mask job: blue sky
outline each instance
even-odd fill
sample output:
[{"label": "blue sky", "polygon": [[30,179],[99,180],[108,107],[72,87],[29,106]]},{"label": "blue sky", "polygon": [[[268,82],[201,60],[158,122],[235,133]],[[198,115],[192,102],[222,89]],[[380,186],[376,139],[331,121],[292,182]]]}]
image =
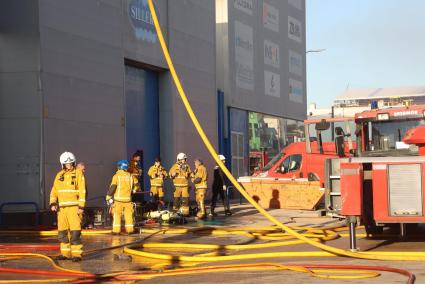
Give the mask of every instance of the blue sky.
[{"label": "blue sky", "polygon": [[391,87],[425,85],[425,1],[421,0],[306,0],[306,13],[307,28],[306,35],[307,50],[326,48],[322,53],[307,53],[307,89],[308,103],[316,102],[319,107],[330,106],[334,98],[348,88]]}]

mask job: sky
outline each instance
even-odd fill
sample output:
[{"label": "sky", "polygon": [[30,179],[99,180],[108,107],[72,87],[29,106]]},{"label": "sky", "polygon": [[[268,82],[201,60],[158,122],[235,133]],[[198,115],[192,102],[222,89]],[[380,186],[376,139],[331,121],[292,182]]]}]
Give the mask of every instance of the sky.
[{"label": "sky", "polygon": [[307,50],[327,49],[319,53],[307,53],[307,97],[308,105],[314,102],[320,107],[330,107],[334,98],[348,88],[374,88],[397,87],[425,85],[425,0],[306,0],[306,38]]}]

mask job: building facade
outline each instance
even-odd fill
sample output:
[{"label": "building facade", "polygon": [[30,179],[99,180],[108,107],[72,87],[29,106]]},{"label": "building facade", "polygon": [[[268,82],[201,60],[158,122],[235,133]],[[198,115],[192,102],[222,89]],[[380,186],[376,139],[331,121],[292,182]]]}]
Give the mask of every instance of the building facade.
[{"label": "building facade", "polygon": [[[1,202],[35,202],[42,208],[47,208],[48,198],[55,173],[60,169],[59,155],[66,150],[76,154],[78,160],[87,163],[88,206],[101,205],[117,160],[128,158],[136,151],[143,151],[143,166],[145,173],[156,157],[161,156],[165,166],[170,167],[179,151],[188,154],[190,163],[197,157],[203,158],[209,170],[214,165],[196,132],[179,98],[166,64],[156,35],[146,0],[8,0],[0,2],[0,36],[2,47],[0,58],[0,132],[5,133],[0,140],[0,187]],[[237,156],[238,152],[227,150],[239,140],[230,138],[238,126],[244,135],[248,134],[248,110],[265,116],[283,120],[289,118],[297,124],[305,115],[305,63],[304,1],[290,0],[282,6],[281,1],[229,1],[227,8],[232,18],[231,41],[239,38],[238,45],[228,43],[227,49],[217,37],[222,27],[215,17],[223,12],[211,0],[187,0],[183,1],[155,0],[156,8],[169,49],[187,95],[208,137],[221,152]],[[295,64],[290,76],[289,49],[296,60],[301,56],[301,67]],[[225,61],[221,57],[231,60],[224,68],[229,76],[226,80],[218,65]],[[244,164],[247,157],[244,149],[239,154]],[[263,27],[270,36],[260,39]],[[150,188],[145,174],[144,189]],[[240,68],[234,69],[234,62],[240,62]],[[264,9],[271,12],[263,17]],[[281,43],[281,33],[286,37]],[[267,59],[263,54],[267,48]],[[247,141],[245,136],[241,145]]]},{"label": "building facade", "polygon": [[[269,158],[273,157],[286,145],[302,137],[303,133],[302,122],[305,117],[306,104],[305,31],[305,0],[265,0],[261,1],[253,0],[216,0],[217,34],[216,38],[217,50],[217,88],[224,93],[224,104],[227,109],[224,128],[232,159],[232,172],[237,176],[251,174],[258,161],[259,152],[265,152]],[[225,142],[218,145],[226,145]]]}]

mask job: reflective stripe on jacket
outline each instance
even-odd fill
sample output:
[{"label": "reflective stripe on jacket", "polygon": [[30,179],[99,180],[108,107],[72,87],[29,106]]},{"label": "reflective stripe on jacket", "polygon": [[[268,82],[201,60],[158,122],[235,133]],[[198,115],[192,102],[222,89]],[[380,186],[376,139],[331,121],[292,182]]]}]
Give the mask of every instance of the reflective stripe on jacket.
[{"label": "reflective stripe on jacket", "polygon": [[[164,167],[160,166],[156,166],[154,163],[154,165],[150,167],[148,171],[148,175],[150,178],[150,182],[151,186],[160,187],[162,187],[164,182],[164,180],[168,175],[168,174]],[[161,176],[162,173],[162,178]]]},{"label": "reflective stripe on jacket", "polygon": [[83,172],[81,170],[73,169],[71,170],[62,170],[56,175],[51,192],[50,197],[50,205],[57,204],[61,207],[74,206],[85,207],[86,189],[85,180]]},{"label": "reflective stripe on jacket", "polygon": [[195,188],[198,189],[206,189],[207,187],[207,182],[208,176],[206,168],[204,165],[199,165],[195,170],[192,176],[192,180],[195,185]]},{"label": "reflective stripe on jacket", "polygon": [[174,186],[177,187],[187,187],[189,184],[189,180],[191,173],[190,165],[186,164],[175,163],[171,168],[169,172],[170,177],[173,179]]}]

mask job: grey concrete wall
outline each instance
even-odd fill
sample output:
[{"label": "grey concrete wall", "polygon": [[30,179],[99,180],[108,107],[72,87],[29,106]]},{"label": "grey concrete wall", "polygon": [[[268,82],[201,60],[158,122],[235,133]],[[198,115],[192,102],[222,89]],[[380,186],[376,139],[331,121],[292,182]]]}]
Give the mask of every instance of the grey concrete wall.
[{"label": "grey concrete wall", "polygon": [[[208,169],[212,169],[213,164],[200,140],[185,111],[170,76],[156,36],[148,37],[133,20],[144,15],[134,13],[131,0],[72,0],[23,0],[13,1],[1,1],[1,28],[2,49],[0,66],[1,130],[10,134],[1,138],[1,183],[1,200],[13,201],[26,200],[38,202],[42,207],[46,207],[54,176],[60,168],[59,155],[64,151],[73,151],[78,160],[86,163],[89,198],[105,194],[115,169],[115,161],[127,157],[125,134],[124,59],[140,63],[142,67],[159,71],[161,155],[166,166],[171,166],[178,152],[187,152],[191,165],[195,157],[205,158]],[[158,0],[156,4],[160,19],[175,65],[187,94],[197,115],[207,134],[215,146],[217,138],[217,123],[215,75],[215,23],[214,2],[207,0],[176,1]],[[88,205],[101,205],[101,199]],[[146,29],[152,31],[152,25]]]},{"label": "grey concrete wall", "polygon": [[[7,202],[14,202],[31,201],[39,203],[42,199],[39,191],[40,177],[40,149],[41,105],[39,69],[38,9],[38,0],[5,0],[0,2],[0,185],[0,203]],[[16,207],[21,210],[26,207]]]},{"label": "grey concrete wall", "polygon": [[[187,0],[185,1],[168,1],[169,41],[170,52],[175,64],[176,69],[179,74],[182,84],[197,116],[207,135],[216,148],[217,142],[217,108],[215,64],[215,6],[214,1],[204,0]],[[168,95],[170,99],[169,104],[170,113],[161,115],[164,123],[170,125],[168,137],[172,136],[172,140],[165,139],[161,135],[161,152],[165,151],[166,165],[170,166],[178,152],[185,152],[188,156],[193,169],[193,159],[198,157],[203,159],[210,173],[210,184],[212,180],[212,174],[213,162],[190,120],[178,95],[176,88],[172,85],[168,94],[163,93],[159,96]],[[173,143],[171,149],[167,144]],[[163,124],[161,124],[161,131],[163,131]],[[166,108],[162,105],[162,111]]]},{"label": "grey concrete wall", "polygon": [[114,161],[126,157],[124,118],[124,61],[122,49],[122,39],[121,24],[122,6],[120,1],[94,1],[40,0],[40,33],[42,70],[41,74],[45,113],[44,124],[45,191],[47,201],[55,173],[60,169],[59,156],[63,151],[71,151],[77,156],[77,160],[84,161],[87,166],[87,180],[89,192],[89,198],[102,195],[106,192],[114,169]]},{"label": "grey concrete wall", "polygon": [[[305,0],[227,0],[227,9],[228,13],[227,22],[218,23],[219,28],[218,37],[227,44],[223,50],[225,54],[225,70],[220,71],[229,74],[229,82],[218,80],[218,87],[228,92],[225,96],[227,105],[239,108],[273,115],[301,120],[305,118],[306,102],[305,47]],[[290,54],[295,54],[300,63],[298,67],[291,66]],[[296,22],[296,28],[291,30],[300,36],[289,35],[289,22]],[[290,83],[300,92],[299,96],[290,96]],[[270,82],[273,76],[273,83]]]}]

